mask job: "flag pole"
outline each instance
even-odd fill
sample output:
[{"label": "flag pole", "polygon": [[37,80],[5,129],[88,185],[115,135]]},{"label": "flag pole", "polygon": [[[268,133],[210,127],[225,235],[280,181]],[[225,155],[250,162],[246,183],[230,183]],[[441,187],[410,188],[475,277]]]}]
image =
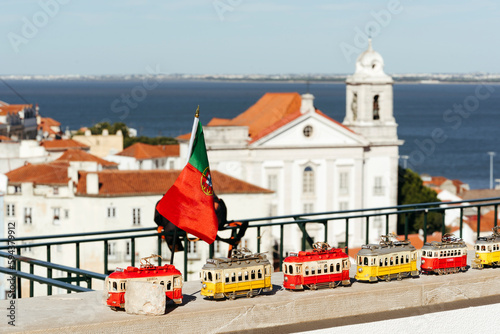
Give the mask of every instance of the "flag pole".
[{"label": "flag pole", "polygon": [[[187,156],[185,165],[187,165],[190,159],[194,142],[194,138],[197,130],[199,119],[199,104],[196,110],[190,140],[188,148]],[[171,257],[170,264],[173,265],[175,252],[177,243],[177,237],[178,227],[174,225],[175,226],[173,239],[173,243]],[[187,232],[185,235],[186,239],[187,237]],[[185,253],[188,249],[184,249]]]}]

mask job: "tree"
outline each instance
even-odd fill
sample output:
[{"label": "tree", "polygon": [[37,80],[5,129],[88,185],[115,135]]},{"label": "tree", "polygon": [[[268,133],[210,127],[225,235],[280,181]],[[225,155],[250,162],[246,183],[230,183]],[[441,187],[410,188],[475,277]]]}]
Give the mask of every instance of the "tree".
[{"label": "tree", "polygon": [[[435,191],[423,185],[423,182],[418,174],[409,169],[404,169],[401,167],[398,168],[398,205],[413,204],[440,202]],[[427,214],[427,233],[431,234],[435,231],[441,231],[442,221],[442,216],[444,212],[432,211]],[[408,233],[417,233],[419,230],[424,228],[424,213],[409,213],[408,216]],[[404,234],[405,222],[405,217],[402,215],[398,215],[398,234]]]},{"label": "tree", "polygon": [[141,136],[139,137],[132,137],[124,138],[124,148],[126,148],[138,142],[153,145],[170,145],[177,144],[178,142],[175,138],[169,137],[156,137],[152,138],[152,137]]},{"label": "tree", "polygon": [[121,130],[122,134],[124,138],[128,138],[129,137],[129,133],[128,128],[125,123],[121,122],[113,123],[112,125],[108,122],[100,122],[102,123],[98,123],[91,127],[89,129],[93,135],[103,134],[102,133],[103,129],[107,129],[109,134],[116,134],[118,130]]}]

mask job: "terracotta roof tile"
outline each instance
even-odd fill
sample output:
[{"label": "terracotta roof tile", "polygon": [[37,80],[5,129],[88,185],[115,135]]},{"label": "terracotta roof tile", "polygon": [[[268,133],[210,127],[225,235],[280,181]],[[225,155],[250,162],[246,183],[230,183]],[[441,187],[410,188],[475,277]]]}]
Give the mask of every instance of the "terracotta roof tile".
[{"label": "terracotta roof tile", "polygon": [[178,157],[180,153],[179,152],[179,144],[169,145],[152,145],[141,143],[135,143],[117,154],[116,155],[133,157],[138,160],[143,160],[156,158],[167,157]]},{"label": "terracotta roof tile", "polygon": [[17,104],[13,105],[0,105],[0,115],[3,116],[7,115],[8,114],[14,114],[19,112],[25,109],[26,108],[31,108],[32,106],[33,105],[25,104]]},{"label": "terracotta roof tile", "polygon": [[69,162],[70,161],[85,162],[89,161],[94,162],[106,167],[118,166],[118,163],[113,162],[109,161],[103,159],[86,152],[79,149],[69,149],[64,152],[62,156],[55,161],[65,161]]},{"label": "terracotta roof tile", "polygon": [[61,123],[51,118],[45,117],[47,118],[41,118],[40,124],[38,124],[38,130],[42,130],[43,132],[47,132],[51,134],[59,134],[51,128],[54,127],[58,127],[62,124]]},{"label": "terracotta roof tile", "polygon": [[[181,171],[163,170],[151,170],[129,171],[107,170],[105,171],[97,172],[99,181],[99,192],[98,196],[157,195],[164,194],[172,186],[179,175]],[[212,177],[214,186],[214,190],[217,194],[254,193],[272,193],[272,191],[258,187],[216,171],[212,171]],[[81,195],[86,195],[86,176],[89,172],[82,172],[79,172],[79,179],[76,194]]]},{"label": "terracotta roof tile", "polygon": [[[492,210],[481,216],[480,225],[480,232],[491,232],[494,225],[495,218],[495,214],[494,210]],[[477,232],[477,215],[472,215],[474,216],[468,216],[468,220],[464,220],[471,228],[474,232]],[[497,219],[497,224],[500,225],[500,220]]]},{"label": "terracotta roof tile", "polygon": [[472,189],[474,190],[469,190],[462,193],[461,192],[461,197],[465,200],[472,200],[486,198],[491,198],[500,197],[500,189]]},{"label": "terracotta roof tile", "polygon": [[28,164],[7,173],[6,174],[10,183],[23,183],[28,182],[38,184],[56,184],[58,185],[67,184],[70,179],[68,176],[68,172],[69,162],[51,162],[53,163],[35,164]]},{"label": "terracotta roof tile", "polygon": [[39,145],[44,146],[46,150],[51,151],[51,150],[56,151],[71,149],[82,149],[89,150],[90,148],[89,146],[75,140],[71,139],[60,139],[56,140],[44,141]]}]

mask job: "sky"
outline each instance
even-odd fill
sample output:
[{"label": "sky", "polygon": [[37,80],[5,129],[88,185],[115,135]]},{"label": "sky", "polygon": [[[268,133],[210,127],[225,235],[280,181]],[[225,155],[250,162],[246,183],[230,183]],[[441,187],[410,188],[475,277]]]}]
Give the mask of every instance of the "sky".
[{"label": "sky", "polygon": [[477,1],[385,0],[346,1],[244,0],[1,0],[0,41],[0,75],[117,75],[159,73],[212,74],[307,74],[312,73],[335,74],[348,74],[354,71],[356,56],[366,48],[368,35],[372,36],[374,49],[384,57],[386,72],[390,74],[419,73],[466,73],[477,72],[500,73],[500,44],[498,40],[500,24],[500,2],[492,0]]}]

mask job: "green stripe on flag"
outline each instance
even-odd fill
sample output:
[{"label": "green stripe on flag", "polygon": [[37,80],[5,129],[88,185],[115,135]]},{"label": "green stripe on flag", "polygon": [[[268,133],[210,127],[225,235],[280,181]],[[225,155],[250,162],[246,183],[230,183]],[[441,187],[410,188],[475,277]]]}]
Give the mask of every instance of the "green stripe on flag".
[{"label": "green stripe on flag", "polygon": [[201,122],[198,122],[198,125],[193,145],[191,156],[188,162],[199,171],[202,173],[209,165],[206,149],[203,131],[202,127]]}]

